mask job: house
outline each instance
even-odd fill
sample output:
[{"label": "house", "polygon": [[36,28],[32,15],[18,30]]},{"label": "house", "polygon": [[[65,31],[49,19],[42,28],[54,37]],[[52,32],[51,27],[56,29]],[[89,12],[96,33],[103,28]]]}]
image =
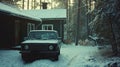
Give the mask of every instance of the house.
[{"label": "house", "polygon": [[11,8],[9,4],[9,6],[5,4],[1,3],[0,4],[0,48],[13,47],[11,46],[19,45],[22,40],[23,42],[24,37],[27,36],[28,32],[33,29],[36,29],[36,26],[40,24],[41,23],[41,19],[37,17],[32,16],[28,14],[23,13],[22,11],[12,7]]},{"label": "house", "polygon": [[42,19],[42,23],[38,26],[38,29],[43,30],[57,30],[59,34],[60,37],[62,37],[62,41],[63,41],[64,35],[64,25],[66,22],[67,15],[66,14],[66,9],[43,9],[41,10],[23,10],[23,12],[25,12],[29,14],[33,15],[37,17],[40,17]]}]

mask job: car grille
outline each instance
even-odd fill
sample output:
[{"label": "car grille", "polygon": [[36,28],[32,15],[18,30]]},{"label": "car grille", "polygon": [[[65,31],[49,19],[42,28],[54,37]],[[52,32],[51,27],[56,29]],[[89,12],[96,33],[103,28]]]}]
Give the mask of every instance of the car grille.
[{"label": "car grille", "polygon": [[29,50],[34,51],[42,51],[40,50],[45,51],[49,50],[49,45],[51,44],[32,44],[30,45],[29,46]]}]

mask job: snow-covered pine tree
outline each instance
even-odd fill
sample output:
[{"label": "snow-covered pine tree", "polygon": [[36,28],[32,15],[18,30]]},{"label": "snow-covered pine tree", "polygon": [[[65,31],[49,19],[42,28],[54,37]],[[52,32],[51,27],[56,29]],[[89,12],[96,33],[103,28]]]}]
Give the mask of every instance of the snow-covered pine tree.
[{"label": "snow-covered pine tree", "polygon": [[96,0],[96,8],[93,13],[94,13],[95,17],[94,19],[90,24],[91,27],[94,32],[95,33],[99,35],[99,37],[104,37],[105,39],[109,39],[110,44],[111,42],[113,52],[116,56],[118,53],[118,51],[119,47],[118,47],[120,43],[120,30],[119,32],[120,28],[120,1],[118,0]]}]

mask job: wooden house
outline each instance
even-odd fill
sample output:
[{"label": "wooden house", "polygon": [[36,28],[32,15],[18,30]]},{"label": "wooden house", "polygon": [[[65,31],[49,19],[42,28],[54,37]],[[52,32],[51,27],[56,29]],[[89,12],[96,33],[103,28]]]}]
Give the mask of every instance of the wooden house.
[{"label": "wooden house", "polygon": [[2,3],[0,3],[0,48],[2,48],[11,47],[16,45],[20,45],[20,42],[23,41],[24,37],[27,36],[28,32],[33,29],[36,29],[36,26],[40,24],[41,23],[41,19],[37,17],[32,16],[28,14],[26,14],[15,8],[9,6]]},{"label": "wooden house", "polygon": [[26,10],[22,11],[28,13],[37,17],[40,17],[42,19],[42,23],[40,25],[39,23],[38,29],[43,30],[57,30],[59,34],[59,35],[62,39],[63,42],[64,36],[64,25],[66,22],[66,17],[67,19],[66,13],[66,9],[43,9],[41,10]]}]

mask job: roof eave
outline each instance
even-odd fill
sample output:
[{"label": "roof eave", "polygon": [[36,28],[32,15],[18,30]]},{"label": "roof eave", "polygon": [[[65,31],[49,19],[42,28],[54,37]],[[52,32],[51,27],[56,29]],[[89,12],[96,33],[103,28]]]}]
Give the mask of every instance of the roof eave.
[{"label": "roof eave", "polygon": [[40,19],[33,18],[22,15],[21,15],[14,13],[4,10],[0,9],[0,11],[8,15],[17,17],[30,20],[41,22],[43,21]]}]

